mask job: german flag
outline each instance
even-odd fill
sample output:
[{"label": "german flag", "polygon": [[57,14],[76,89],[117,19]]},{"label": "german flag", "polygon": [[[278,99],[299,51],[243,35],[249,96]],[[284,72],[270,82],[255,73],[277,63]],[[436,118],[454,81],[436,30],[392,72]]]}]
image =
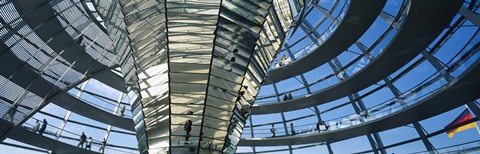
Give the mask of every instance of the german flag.
[{"label": "german flag", "polygon": [[[474,118],[468,109],[465,109],[457,118],[448,125],[445,128],[450,139],[451,138],[452,138],[456,132],[458,132],[472,128],[476,128],[477,126],[476,122],[471,120]],[[467,121],[473,121],[469,123]],[[462,125],[459,125],[460,124]]]}]

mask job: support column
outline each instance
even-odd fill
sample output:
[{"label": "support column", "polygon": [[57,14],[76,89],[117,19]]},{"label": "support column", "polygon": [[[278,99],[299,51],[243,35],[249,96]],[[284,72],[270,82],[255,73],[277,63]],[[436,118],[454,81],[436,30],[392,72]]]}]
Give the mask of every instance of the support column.
[{"label": "support column", "polygon": [[[120,105],[124,95],[124,93],[120,93],[120,94],[117,100],[117,104],[112,114],[117,115],[118,110],[120,107]],[[108,125],[107,128],[105,136],[104,135],[105,140],[107,140],[108,142],[109,135],[111,131],[111,130],[113,127],[112,125]],[[105,146],[106,148],[106,145]]]},{"label": "support column", "polygon": [[[252,119],[253,117],[254,116],[250,116],[249,120],[251,128],[250,126],[250,135],[251,133],[250,137],[253,138],[254,138],[253,123]],[[253,152],[253,154],[256,154],[256,150],[255,146],[252,146]]]},{"label": "support column", "polygon": [[271,9],[269,11],[271,15],[270,17],[272,17],[274,22],[275,22],[274,26],[276,27],[277,31],[281,38],[285,38],[286,34],[286,33],[283,29],[282,25],[278,17],[278,15],[275,9],[275,7],[271,7]]},{"label": "support column", "polygon": [[[374,133],[366,135],[375,154],[382,153],[382,154],[386,154],[386,152],[384,148],[383,147],[383,143],[381,139],[378,134],[379,133]],[[355,101],[359,95],[358,93],[353,93],[352,95],[348,95],[348,97],[356,113],[360,115],[361,111],[366,111],[366,109],[361,99]],[[336,57],[332,61],[328,62],[331,67],[339,80],[342,81],[350,76],[345,72],[340,76],[339,74],[343,72],[338,71],[343,67],[342,65]]]},{"label": "support column", "polygon": [[462,6],[459,11],[460,14],[465,17],[469,20],[474,24],[477,26],[480,26],[480,16],[474,12],[464,6]]},{"label": "support column", "polygon": [[327,141],[326,144],[329,154],[334,154],[334,153],[330,145],[330,142]]},{"label": "support column", "polygon": [[395,18],[390,15],[387,13],[383,11],[382,11],[379,16],[385,21],[389,24],[393,26],[392,27],[398,30],[399,28],[400,30],[400,26],[399,24],[395,22]]},{"label": "support column", "polygon": [[326,16],[326,17],[335,22],[337,19],[330,14],[328,10],[326,10],[323,8],[319,6],[317,6],[319,5],[315,3],[311,4],[319,11]]},{"label": "support column", "polygon": [[[282,121],[284,128],[285,133],[287,136],[291,135],[288,133],[288,128],[285,122],[286,120],[283,112],[281,112]],[[271,84],[273,85],[276,97],[277,98],[277,102],[281,102],[281,101],[278,90],[276,86],[276,83]],[[288,145],[289,149],[289,153],[292,154],[292,149],[291,145]]]},{"label": "support column", "polygon": [[[63,133],[65,127],[72,113],[71,111],[67,111],[67,112],[64,117],[62,123],[57,131],[55,137],[56,135],[55,139],[58,140],[59,140],[59,137],[60,139],[62,133]],[[85,81],[82,85],[81,85],[79,90],[75,96],[79,98],[80,98],[83,93],[83,90],[84,92],[86,86],[90,80]]]},{"label": "support column", "polygon": [[[411,123],[415,126],[414,127],[421,138],[424,145],[428,151],[432,151],[435,149],[429,140],[427,139],[424,131],[422,131],[421,126],[418,122],[413,122],[415,123]],[[387,86],[389,89],[394,95],[397,100],[399,100],[400,103],[403,108],[404,108],[407,106],[405,102],[404,101],[403,97],[398,89],[393,85],[388,77],[384,79],[384,80],[387,85]],[[365,45],[364,45],[360,42],[356,42],[357,47],[361,50],[364,55],[371,61],[374,61],[373,56],[371,56],[367,50],[368,50]]]},{"label": "support column", "polygon": [[471,110],[476,117],[480,117],[480,107],[478,106],[478,102],[476,101],[472,101],[474,102],[467,103],[468,108]]},{"label": "support column", "polygon": [[[420,53],[426,58],[426,59],[436,70],[440,72],[443,78],[449,82],[450,82],[455,79],[453,76],[450,76],[450,72],[448,72],[446,68],[448,66],[445,66],[436,58],[430,53],[426,50],[425,50]],[[467,103],[468,108],[474,113],[476,117],[480,117],[480,108],[475,100],[471,102]],[[477,16],[478,18],[478,15]]]},{"label": "support column", "polygon": [[[418,122],[414,122],[412,123],[414,127],[421,139],[424,144],[425,148],[431,153],[436,150],[432,143],[430,142],[426,136],[426,135],[422,128],[421,124],[418,123]],[[393,94],[403,108],[407,107],[407,104],[406,104],[402,95],[398,89],[392,83],[389,78],[385,78],[384,80],[387,85],[387,86],[389,89]]]},{"label": "support column", "polygon": [[[317,36],[319,34],[317,33],[313,30],[313,28],[308,22],[304,20],[304,21],[301,22],[299,26],[301,29],[307,36],[308,37],[314,42],[318,44],[316,40],[320,36]],[[312,36],[312,33],[316,36]],[[316,37],[318,37],[316,38],[315,37]]]},{"label": "support column", "polygon": [[[317,32],[316,32],[314,28],[311,24],[306,21],[302,21],[302,25],[299,27],[304,27],[301,29],[305,29],[304,30],[309,37],[312,35],[309,35],[313,33],[316,38],[318,38],[322,36]],[[316,39],[312,39],[313,42],[315,40],[316,42]]]},{"label": "support column", "polygon": [[[320,111],[316,105],[312,108],[314,108],[315,114],[317,118],[317,126],[319,122],[320,123],[324,124],[320,114]],[[302,80],[302,82],[307,91],[307,94],[311,95],[312,93],[310,88],[303,74],[300,75],[300,76]],[[330,154],[333,154],[333,150],[332,152],[330,145],[330,142],[326,142],[325,144],[326,144]],[[319,131],[318,129],[317,131]]]},{"label": "support column", "polygon": [[285,50],[286,50],[288,54],[291,59],[291,62],[295,61],[296,59],[290,49],[290,45],[289,47],[288,43],[285,43],[284,48],[285,46]]}]

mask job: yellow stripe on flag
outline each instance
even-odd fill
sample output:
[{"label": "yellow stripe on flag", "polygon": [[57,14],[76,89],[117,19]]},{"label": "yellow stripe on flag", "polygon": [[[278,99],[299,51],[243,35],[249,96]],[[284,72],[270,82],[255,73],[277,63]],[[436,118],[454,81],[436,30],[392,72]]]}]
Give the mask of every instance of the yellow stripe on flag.
[{"label": "yellow stripe on flag", "polygon": [[447,132],[449,138],[452,138],[456,132],[458,132],[473,128],[478,127],[476,122],[473,122],[468,124],[452,129],[448,131]]}]

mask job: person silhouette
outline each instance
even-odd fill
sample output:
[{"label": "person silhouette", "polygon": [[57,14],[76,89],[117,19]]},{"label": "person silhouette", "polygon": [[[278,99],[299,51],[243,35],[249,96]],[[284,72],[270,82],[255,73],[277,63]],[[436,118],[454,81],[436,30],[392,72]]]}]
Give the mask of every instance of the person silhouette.
[{"label": "person silhouette", "polygon": [[38,131],[40,124],[39,120],[36,120],[36,122],[33,127],[32,130],[32,132],[36,133]]},{"label": "person silhouette", "polygon": [[270,130],[272,134],[272,137],[276,137],[275,131],[277,130],[274,128],[274,124],[272,124],[272,128]]},{"label": "person silhouette", "polygon": [[82,134],[81,134],[79,142],[77,146],[77,147],[81,146],[79,147],[84,148],[84,144],[86,140],[86,136],[83,131]]},{"label": "person silhouette", "polygon": [[44,132],[48,124],[49,123],[45,120],[47,119],[43,119],[43,123],[39,131],[38,131],[40,135],[43,135]]},{"label": "person silhouette", "polygon": [[91,151],[92,137],[89,137],[86,142],[86,146],[85,149],[87,149]]}]

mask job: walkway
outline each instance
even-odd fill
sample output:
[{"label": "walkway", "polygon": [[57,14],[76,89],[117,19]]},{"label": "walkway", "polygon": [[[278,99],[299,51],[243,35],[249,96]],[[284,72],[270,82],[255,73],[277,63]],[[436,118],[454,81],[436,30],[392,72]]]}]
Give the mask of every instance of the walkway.
[{"label": "walkway", "polygon": [[352,0],[346,13],[344,18],[340,24],[327,40],[321,44],[307,55],[304,56],[290,63],[272,70],[266,76],[263,84],[269,84],[281,81],[301,74],[318,67],[324,64],[339,55],[346,50],[362,36],[370,27],[376,19],[382,10],[387,0],[362,0],[360,1]]},{"label": "walkway", "polygon": [[130,131],[135,131],[134,127],[134,123],[132,119],[124,117],[119,116],[101,109],[90,104],[83,100],[81,100],[76,97],[66,93],[62,93],[57,95],[51,102],[65,109],[94,120]]},{"label": "walkway", "polygon": [[475,100],[480,97],[480,94],[477,90],[480,85],[480,60],[477,60],[474,64],[455,80],[451,82],[443,88],[432,94],[424,99],[401,110],[382,117],[365,122],[349,127],[302,136],[293,136],[269,138],[244,138],[239,142],[239,146],[267,146],[290,145],[314,143],[324,142],[328,141],[333,142],[355,137],[376,132],[379,132],[416,122],[435,116]]},{"label": "walkway", "polygon": [[[435,3],[427,1],[411,1],[411,5],[409,9],[408,15],[405,20],[403,25],[396,35],[379,56],[361,70],[348,78],[336,84],[308,95],[287,101],[264,104],[258,104],[254,105],[251,114],[253,115],[275,113],[283,112],[301,109],[330,102],[339,99],[348,95],[359,91],[383,79],[399,69],[409,62],[430,44],[442,31],[446,27],[447,27],[460,8],[462,1],[442,0]],[[440,16],[443,18],[431,18]]]},{"label": "walkway", "polygon": [[[12,130],[12,132],[8,137],[8,138],[27,144],[52,151],[53,153],[60,154],[82,153],[83,154],[98,154],[98,153],[94,151],[90,151],[67,144],[38,134],[28,130],[21,127],[17,127]],[[12,126],[11,123],[0,119],[0,123],[2,128]]]}]

